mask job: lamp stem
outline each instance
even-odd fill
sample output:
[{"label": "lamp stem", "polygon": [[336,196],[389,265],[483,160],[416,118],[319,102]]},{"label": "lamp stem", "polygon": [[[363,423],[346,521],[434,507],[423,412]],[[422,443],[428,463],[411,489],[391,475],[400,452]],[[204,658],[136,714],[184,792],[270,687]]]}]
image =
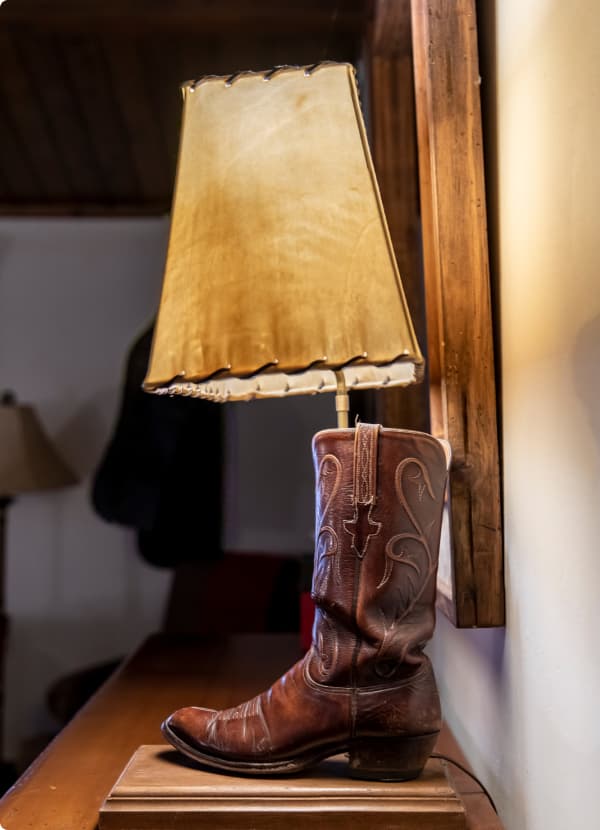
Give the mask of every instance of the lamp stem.
[{"label": "lamp stem", "polygon": [[342,371],[336,371],[335,374],[337,383],[336,402],[336,410],[337,414],[338,428],[348,428],[349,424],[349,398],[344,375]]}]

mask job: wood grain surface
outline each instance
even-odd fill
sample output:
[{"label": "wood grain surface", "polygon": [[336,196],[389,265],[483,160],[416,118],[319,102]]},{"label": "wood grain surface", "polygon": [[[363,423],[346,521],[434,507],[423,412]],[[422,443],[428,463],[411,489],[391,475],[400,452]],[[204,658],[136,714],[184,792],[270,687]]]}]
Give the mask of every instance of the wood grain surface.
[{"label": "wood grain surface", "polygon": [[320,59],[354,60],[359,52],[370,4],[365,0],[290,0],[284,4],[276,0],[171,0],[167,3],[132,0],[20,0],[0,5],[0,215],[162,215],[170,208],[181,115],[180,83],[203,74],[227,74],[244,69],[264,70],[283,63],[311,64]]},{"label": "wood grain surface", "polygon": [[[373,158],[393,247],[416,334],[422,350],[426,343],[425,300],[423,286],[423,261],[422,257],[414,89],[409,4],[407,0],[400,2],[381,2],[376,5],[370,64],[370,103]],[[427,383],[403,388],[381,390],[374,393],[377,420],[385,426],[429,431],[429,397]]]},{"label": "wood grain surface", "polygon": [[[222,640],[207,640],[157,635],[149,640],[140,650],[88,703],[37,760],[0,802],[0,824],[8,830],[93,830],[97,825],[100,807],[131,757],[141,744],[162,744],[159,726],[164,716],[182,705],[199,704],[214,707],[225,707],[245,700],[269,685],[300,656],[297,635],[238,635]],[[471,829],[500,830],[501,824],[489,823],[494,814],[478,801],[480,817],[475,824],[470,820],[470,808],[467,803],[467,828]],[[444,730],[440,738],[441,751],[456,756],[459,751],[448,731]],[[468,797],[480,791],[467,779]]]},{"label": "wood grain surface", "polygon": [[445,607],[459,627],[504,625],[503,558],[495,382],[480,103],[480,85],[474,0],[412,0],[412,23],[427,321],[432,432],[450,441],[453,452],[450,480],[454,566],[454,590]]},{"label": "wood grain surface", "polygon": [[100,813],[100,830],[176,830],[184,821],[186,830],[211,830],[216,827],[231,830],[274,830],[283,826],[290,830],[301,830],[305,827],[343,829],[351,820],[353,828],[385,827],[389,830],[416,830],[425,826],[434,830],[466,830],[464,808],[446,776],[442,762],[432,759],[419,779],[401,784],[352,780],[347,775],[347,760],[343,755],[328,759],[302,775],[265,778],[240,777],[202,770],[187,762],[176,752],[160,745],[140,747],[109,796]]}]

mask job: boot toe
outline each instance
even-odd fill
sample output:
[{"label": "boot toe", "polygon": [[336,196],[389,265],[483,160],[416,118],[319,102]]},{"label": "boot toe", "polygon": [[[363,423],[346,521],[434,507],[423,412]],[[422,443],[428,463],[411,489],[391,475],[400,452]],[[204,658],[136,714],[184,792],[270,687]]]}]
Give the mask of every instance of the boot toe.
[{"label": "boot toe", "polygon": [[200,747],[206,743],[207,728],[210,721],[216,714],[215,710],[192,706],[180,709],[171,714],[163,723],[163,732],[169,741],[172,734],[181,741],[192,746]]}]

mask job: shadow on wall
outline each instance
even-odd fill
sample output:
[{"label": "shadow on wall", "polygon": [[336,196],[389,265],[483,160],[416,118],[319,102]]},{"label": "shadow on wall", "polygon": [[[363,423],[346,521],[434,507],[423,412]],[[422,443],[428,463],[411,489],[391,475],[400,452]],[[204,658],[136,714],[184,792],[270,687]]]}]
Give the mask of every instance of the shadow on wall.
[{"label": "shadow on wall", "polygon": [[437,625],[440,643],[434,640],[433,654],[436,666],[436,672],[443,676],[449,676],[454,675],[456,670],[453,664],[452,651],[442,648],[441,638],[449,634],[461,641],[464,649],[479,663],[485,663],[486,671],[495,687],[499,687],[504,681],[506,662],[505,656],[506,638],[506,628],[456,629],[446,616],[437,611]]},{"label": "shadow on wall", "polygon": [[599,381],[600,353],[600,315],[597,315],[585,324],[581,329],[576,339],[573,351],[573,372],[575,388],[577,395],[584,405],[596,443],[599,455],[600,455],[600,404]]},{"label": "shadow on wall", "polygon": [[499,805],[509,798],[512,803],[522,800],[523,785],[518,780],[519,770],[510,768],[507,764],[506,745],[512,741],[511,730],[513,724],[519,723],[518,702],[512,698],[511,671],[517,656],[508,654],[511,645],[505,628],[479,629],[456,629],[444,615],[438,612],[435,636],[429,649],[440,689],[444,719],[448,723],[466,754],[469,762],[490,789]]}]

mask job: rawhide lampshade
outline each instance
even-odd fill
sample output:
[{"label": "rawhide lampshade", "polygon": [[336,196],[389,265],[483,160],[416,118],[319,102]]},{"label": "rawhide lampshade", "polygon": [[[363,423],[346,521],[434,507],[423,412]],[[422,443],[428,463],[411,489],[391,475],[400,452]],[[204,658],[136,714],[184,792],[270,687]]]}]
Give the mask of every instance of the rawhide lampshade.
[{"label": "rawhide lampshade", "polygon": [[352,65],[324,63],[311,67],[282,67],[267,73],[244,72],[228,78],[209,76],[183,86],[184,106],[181,142],[165,277],[149,369],[143,386],[148,391],[186,394],[222,401],[333,391],[340,378],[351,389],[405,385],[421,379],[423,363],[406,304],[371,159]]}]

